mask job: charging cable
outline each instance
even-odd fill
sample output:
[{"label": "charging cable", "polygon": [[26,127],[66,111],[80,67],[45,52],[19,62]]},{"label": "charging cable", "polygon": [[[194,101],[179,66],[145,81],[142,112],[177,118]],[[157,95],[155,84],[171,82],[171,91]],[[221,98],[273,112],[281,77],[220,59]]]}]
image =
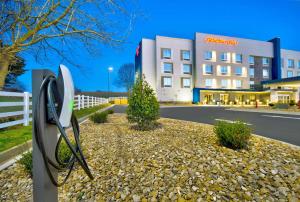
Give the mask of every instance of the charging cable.
[{"label": "charging cable", "polygon": [[[49,177],[51,181],[54,185],[58,187],[65,184],[71,173],[74,167],[75,161],[80,165],[91,180],[94,178],[89,168],[80,146],[80,137],[79,125],[77,120],[74,114],[72,114],[71,119],[71,124],[73,129],[73,133],[75,144],[73,145],[70,140],[66,133],[65,128],[60,124],[58,113],[55,105],[56,105],[54,93],[58,92],[56,80],[55,76],[50,75],[45,77],[41,85],[37,98],[33,119],[34,125],[34,136],[38,147],[42,155],[45,167]],[[50,122],[50,120],[47,121],[56,125],[60,133],[56,146],[55,151],[55,161],[50,159],[46,152],[44,140],[43,139],[44,123],[41,122],[40,115],[41,115],[39,110],[42,105],[46,105],[47,111],[47,115],[52,117]],[[65,142],[72,153],[71,157],[65,162],[59,158],[59,149],[62,141],[66,141]],[[67,171],[67,174],[61,182],[56,180],[50,168],[60,171]],[[46,94],[46,103],[41,103],[41,97]]]}]

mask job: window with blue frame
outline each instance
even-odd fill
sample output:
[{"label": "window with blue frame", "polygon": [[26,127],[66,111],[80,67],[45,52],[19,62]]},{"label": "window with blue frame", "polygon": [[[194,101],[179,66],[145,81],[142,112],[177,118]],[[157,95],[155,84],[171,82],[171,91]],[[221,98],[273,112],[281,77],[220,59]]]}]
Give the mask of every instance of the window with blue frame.
[{"label": "window with blue frame", "polygon": [[293,71],[287,71],[287,78],[293,77]]},{"label": "window with blue frame", "polygon": [[173,63],[163,63],[163,73],[173,73]]},{"label": "window with blue frame", "polygon": [[242,63],[242,54],[236,54],[235,62],[238,63]]},{"label": "window with blue frame", "polygon": [[206,79],[205,82],[205,86],[208,87],[212,87],[213,86],[213,82],[212,79]]},{"label": "window with blue frame", "polygon": [[224,53],[221,53],[220,58],[221,56],[221,61],[228,61],[228,53],[226,52],[222,52]]},{"label": "window with blue frame", "polygon": [[212,51],[206,51],[204,55],[205,60],[212,60],[212,55],[213,55]]},{"label": "window with blue frame", "polygon": [[269,71],[267,69],[263,69],[263,78],[269,78]]},{"label": "window with blue frame", "polygon": [[162,77],[162,87],[172,87],[172,78],[170,77]]},{"label": "window with blue frame", "polygon": [[288,59],[288,68],[294,68],[294,60],[292,59]]},{"label": "window with blue frame", "polygon": [[190,64],[183,64],[183,74],[192,74],[192,65]]},{"label": "window with blue frame", "polygon": [[161,49],[162,53],[162,58],[165,59],[171,59],[171,49],[167,48],[163,48]]},{"label": "window with blue frame", "polygon": [[223,79],[222,81],[221,79],[221,88],[227,88],[228,86],[228,80],[227,79]]},{"label": "window with blue frame", "polygon": [[235,70],[235,74],[239,76],[243,75],[242,74],[242,67],[236,67]]},{"label": "window with blue frame", "polygon": [[255,63],[254,58],[254,56],[249,56],[248,60],[249,58],[249,61],[248,61],[250,65],[253,65]]},{"label": "window with blue frame", "polygon": [[255,72],[254,69],[255,68],[249,68],[249,75],[252,79],[253,78],[255,73],[253,72]]},{"label": "window with blue frame", "polygon": [[206,64],[205,67],[205,73],[208,74],[213,74],[213,66],[211,65]]},{"label": "window with blue frame", "polygon": [[242,88],[242,81],[240,80],[236,80],[235,84],[236,82],[236,88]]},{"label": "window with blue frame", "polygon": [[226,66],[221,66],[221,74],[223,75],[227,75],[228,73],[228,67]]},{"label": "window with blue frame", "polygon": [[262,60],[263,66],[268,66],[269,64],[269,58],[263,57]]},{"label": "window with blue frame", "polygon": [[191,59],[190,55],[190,51],[186,50],[182,50],[181,52],[181,56],[182,60],[190,60]]}]

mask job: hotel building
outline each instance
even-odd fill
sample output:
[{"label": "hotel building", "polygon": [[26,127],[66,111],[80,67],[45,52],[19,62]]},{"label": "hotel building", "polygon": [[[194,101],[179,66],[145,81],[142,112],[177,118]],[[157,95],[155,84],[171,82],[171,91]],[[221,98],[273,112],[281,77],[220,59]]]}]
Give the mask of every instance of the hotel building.
[{"label": "hotel building", "polygon": [[205,104],[253,104],[257,102],[260,104],[267,104],[270,102],[288,102],[292,100],[299,101],[300,73],[300,52],[282,49],[280,48],[280,38],[275,38],[268,41],[262,41],[217,35],[200,33],[195,33],[195,40],[158,36],[154,39],[142,39],[136,51],[135,58],[135,68],[137,76],[144,75],[146,79],[155,91],[160,102],[191,102]]}]

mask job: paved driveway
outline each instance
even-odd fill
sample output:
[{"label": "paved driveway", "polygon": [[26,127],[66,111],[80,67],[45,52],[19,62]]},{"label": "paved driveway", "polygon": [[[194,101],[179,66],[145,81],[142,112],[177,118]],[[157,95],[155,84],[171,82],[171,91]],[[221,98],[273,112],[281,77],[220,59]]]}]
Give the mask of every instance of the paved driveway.
[{"label": "paved driveway", "polygon": [[[253,129],[255,134],[279,140],[296,145],[300,146],[300,115],[276,114],[253,112],[230,111],[226,108],[218,107],[196,107],[164,107],[160,109],[161,117],[177,119],[197,122],[210,124],[214,124],[218,120],[224,120],[231,121],[240,120],[245,122],[250,125]],[[115,112],[124,113],[126,108],[125,106],[114,106]]]}]

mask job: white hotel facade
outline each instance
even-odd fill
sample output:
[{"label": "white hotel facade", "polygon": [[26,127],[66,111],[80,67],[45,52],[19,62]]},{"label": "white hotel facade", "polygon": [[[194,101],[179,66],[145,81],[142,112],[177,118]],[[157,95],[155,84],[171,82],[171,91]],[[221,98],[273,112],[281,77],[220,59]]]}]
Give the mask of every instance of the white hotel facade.
[{"label": "white hotel facade", "polygon": [[260,104],[266,104],[270,102],[288,102],[292,100],[296,102],[299,100],[300,66],[300,52],[282,49],[280,47],[280,38],[275,38],[269,41],[262,41],[200,33],[195,33],[195,40],[156,36],[155,40],[149,39],[142,39],[136,51],[135,60],[135,68],[138,76],[144,75],[146,79],[155,91],[160,102],[190,102],[206,104],[252,104],[256,102]]}]

